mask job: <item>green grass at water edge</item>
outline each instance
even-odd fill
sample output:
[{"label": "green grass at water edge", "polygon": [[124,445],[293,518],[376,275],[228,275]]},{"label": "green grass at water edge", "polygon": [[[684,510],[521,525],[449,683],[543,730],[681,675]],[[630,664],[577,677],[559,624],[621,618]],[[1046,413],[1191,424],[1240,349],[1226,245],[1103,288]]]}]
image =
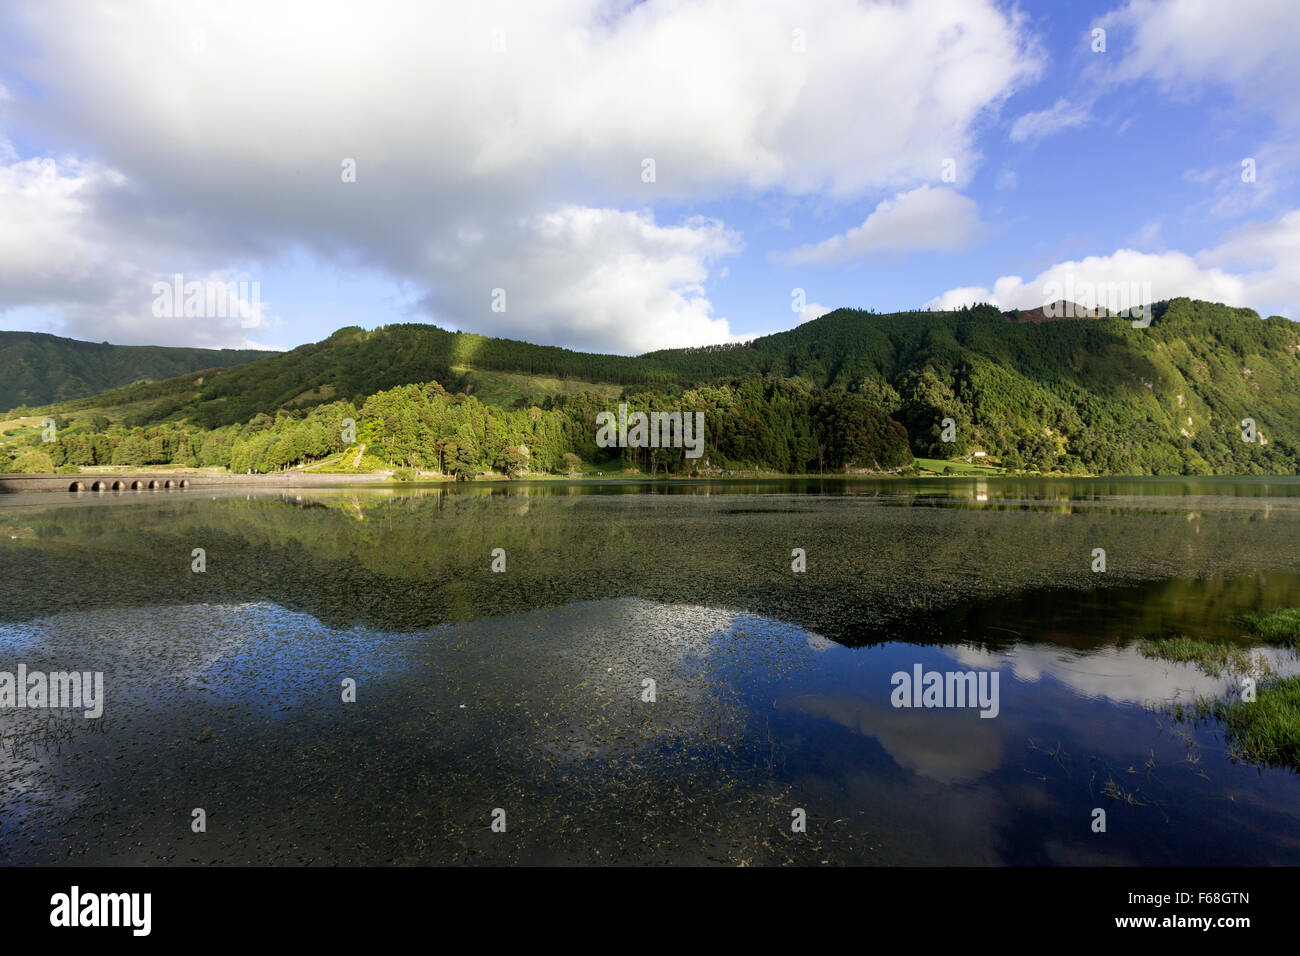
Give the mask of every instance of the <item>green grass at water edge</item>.
[{"label": "green grass at water edge", "polygon": [[1202,640],[1179,635],[1174,637],[1142,640],[1138,646],[1139,652],[1145,657],[1195,665],[1211,676],[1218,677],[1226,672],[1245,674],[1261,669],[1262,661],[1245,648],[1224,642]]},{"label": "green grass at water edge", "polygon": [[1300,608],[1284,608],[1244,615],[1239,620],[1248,627],[1251,632],[1271,644],[1293,648],[1300,645]]},{"label": "green grass at water edge", "polygon": [[1265,681],[1258,686],[1256,700],[1250,702],[1239,700],[1218,700],[1209,711],[1225,725],[1232,752],[1241,759],[1251,763],[1300,769],[1300,677],[1295,676]]}]

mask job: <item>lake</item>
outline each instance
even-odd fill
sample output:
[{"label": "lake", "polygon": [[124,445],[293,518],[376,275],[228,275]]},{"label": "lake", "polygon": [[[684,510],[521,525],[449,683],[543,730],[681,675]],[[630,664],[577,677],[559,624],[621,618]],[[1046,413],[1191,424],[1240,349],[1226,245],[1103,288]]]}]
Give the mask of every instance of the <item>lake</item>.
[{"label": "lake", "polygon": [[[67,710],[0,709],[0,863],[234,864],[507,863],[906,865],[910,864],[1300,864],[1300,780],[1292,769],[1239,762],[1218,724],[1175,720],[1165,708],[1226,689],[1226,679],[1139,653],[1140,639],[1181,634],[1252,643],[1234,617],[1247,611],[1300,605],[1300,479],[895,479],[839,478],[765,481],[476,484],[261,492],[192,491],[0,496],[0,670],[103,672],[103,717]],[[996,706],[899,706],[898,678],[934,672],[996,676]],[[1277,670],[1295,673],[1294,660],[1275,651]]]}]

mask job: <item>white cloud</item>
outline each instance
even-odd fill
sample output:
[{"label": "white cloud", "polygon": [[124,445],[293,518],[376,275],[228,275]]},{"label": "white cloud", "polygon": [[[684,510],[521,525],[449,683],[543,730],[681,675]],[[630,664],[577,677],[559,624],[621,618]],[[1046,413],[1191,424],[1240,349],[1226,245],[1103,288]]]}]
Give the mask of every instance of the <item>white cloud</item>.
[{"label": "white cloud", "polygon": [[[702,345],[734,339],[725,320],[714,316],[703,285],[713,261],[741,251],[740,237],[716,220],[694,218],[678,226],[657,226],[648,215],[568,205],[514,222],[495,237],[491,259],[481,257],[472,243],[455,250],[439,250],[436,266],[458,276],[456,283],[441,283],[430,306],[435,313],[463,316],[463,325],[478,328],[490,325],[497,334],[533,340],[563,340],[580,349],[609,349],[630,354],[675,346]],[[492,312],[493,289],[505,290],[505,312]]]},{"label": "white cloud", "polygon": [[1143,704],[1147,702],[1196,699],[1203,696],[1217,697],[1223,695],[1229,685],[1228,680],[1208,676],[1193,665],[1147,657],[1135,646],[1101,648],[1085,653],[1049,645],[1018,644],[1010,651],[1000,652],[965,645],[947,651],[961,664],[970,668],[1010,670],[1017,682],[1037,683],[1047,676],[1086,697],[1106,699],[1119,703]]},{"label": "white cloud", "polygon": [[[1096,25],[1106,28],[1112,41],[1103,82],[1112,85],[1148,80],[1169,98],[1185,102],[1211,91],[1226,93],[1231,105],[1218,107],[1209,119],[1226,139],[1239,144],[1238,157],[1210,168],[1189,170],[1185,178],[1208,188],[1211,194],[1193,213],[1199,217],[1236,217],[1276,209],[1278,199],[1293,191],[1300,162],[1300,98],[1294,94],[1300,86],[1300,59],[1294,54],[1297,7],[1293,0],[1250,0],[1244,3],[1174,2],[1165,0],[1132,0],[1096,20]],[[1243,182],[1241,162],[1250,159],[1255,178]],[[1272,122],[1272,129],[1260,129],[1255,121],[1261,116]]]},{"label": "white cloud", "polygon": [[1176,250],[1150,254],[1124,248],[1105,256],[1092,256],[1051,266],[1027,282],[1015,275],[999,277],[991,287],[970,286],[951,289],[928,302],[928,308],[950,309],[981,301],[991,302],[1003,309],[1033,309],[1061,297],[1061,289],[1149,288],[1151,302],[1183,296],[1255,309],[1265,315],[1272,313],[1300,317],[1300,210],[1294,210],[1270,222],[1252,224],[1226,233],[1218,245],[1192,256]]},{"label": "white cloud", "polygon": [[1300,161],[1300,132],[1273,136],[1257,142],[1252,138],[1247,151],[1251,154],[1209,167],[1188,169],[1182,174],[1185,180],[1202,188],[1206,193],[1206,200],[1189,210],[1190,214],[1203,218],[1232,218],[1276,208],[1279,197],[1285,197],[1294,182],[1296,169]]},{"label": "white cloud", "polygon": [[776,256],[779,260],[793,264],[838,262],[875,255],[929,251],[951,251],[966,245],[979,231],[980,226],[976,202],[949,188],[925,185],[881,202],[860,226],[812,245],[803,246]]},{"label": "white cloud", "polygon": [[1208,211],[1214,216],[1236,216],[1266,207],[1282,191],[1291,187],[1300,158],[1300,98],[1294,94],[1300,86],[1300,59],[1293,54],[1297,9],[1293,0],[1251,0],[1243,4],[1133,0],[1096,21],[1120,41],[1114,53],[1118,63],[1107,73],[1110,84],[1149,80],[1166,96],[1183,101],[1211,90],[1225,91],[1232,99],[1232,108],[1219,111],[1215,124],[1226,128],[1255,115],[1270,118],[1275,127],[1271,132],[1242,140],[1242,158],[1251,157],[1258,165],[1258,180],[1243,185],[1240,166],[1208,171],[1218,198]]},{"label": "white cloud", "polygon": [[927,303],[928,308],[949,309],[979,301],[990,302],[1005,310],[1014,308],[1033,309],[1064,297],[1085,305],[1091,305],[1080,292],[1072,296],[1068,290],[1112,286],[1145,288],[1149,282],[1153,301],[1180,296],[1186,296],[1236,305],[1246,305],[1246,285],[1240,278],[1216,269],[1202,269],[1193,258],[1180,252],[1151,254],[1122,249],[1108,256],[1092,256],[1051,266],[1026,283],[1020,276],[1005,276],[997,279],[992,288],[972,287],[950,290]]},{"label": "white cloud", "polygon": [[1244,270],[1243,274],[1250,303],[1261,303],[1261,311],[1273,311],[1300,320],[1300,209],[1291,211],[1271,222],[1248,224],[1229,231],[1216,247],[1201,254],[1197,260],[1206,265]]},{"label": "white cloud", "polygon": [[1300,124],[1300,100],[1293,94],[1300,85],[1300,62],[1294,54],[1296,11],[1294,0],[1251,0],[1235,3],[1134,0],[1096,20],[1107,32],[1122,43],[1106,55],[1120,58],[1110,77],[1117,82],[1148,78],[1158,83],[1167,95],[1184,97],[1211,86],[1227,87],[1240,103],[1260,110],[1291,126]]},{"label": "white cloud", "polygon": [[1300,210],[1292,210],[1274,221],[1244,225],[1226,233],[1218,246],[1203,255],[1205,261],[1223,264],[1251,265],[1288,260],[1300,260]]},{"label": "white cloud", "polygon": [[[62,221],[59,236],[112,235],[115,244],[97,243],[102,282],[172,271],[178,258],[203,275],[258,264],[269,269],[289,251],[304,250],[337,267],[371,269],[425,288],[434,319],[481,331],[591,347],[684,344],[729,337],[703,291],[711,264],[736,243],[708,225],[654,226],[653,203],[713,200],[753,190],[841,198],[915,188],[951,157],[965,170],[978,166],[975,127],[1040,67],[1018,15],[981,2],[861,4],[847,0],[790,8],[725,0],[631,4],[602,0],[444,5],[393,2],[281,4],[235,0],[217,7],[163,3],[124,9],[53,0],[6,14],[22,49],[41,53],[5,66],[5,124],[41,131],[41,142],[78,146],[88,167],[121,177],[122,188],[88,191]],[[150,341],[157,330],[129,309],[106,324],[129,341]],[[482,311],[487,282],[519,290],[505,314]],[[101,319],[68,311],[72,331],[103,338]],[[0,300],[52,303],[5,287]],[[356,159],[357,182],[341,182],[343,160]],[[103,313],[130,300],[105,289]],[[643,159],[655,159],[655,182],[642,182]],[[792,49],[793,30],[804,30],[806,53]],[[61,279],[52,291],[61,307],[68,291]],[[504,52],[493,52],[494,30],[502,30]]]},{"label": "white cloud", "polygon": [[1014,142],[1035,142],[1065,129],[1080,127],[1090,121],[1090,110],[1085,106],[1070,104],[1066,99],[1059,99],[1051,108],[1022,115],[1013,124],[1010,131],[1010,139]]},{"label": "white cloud", "polygon": [[834,310],[818,303],[807,303],[800,311],[798,315],[798,323],[801,324],[814,320]]},{"label": "white cloud", "polygon": [[[246,337],[246,331],[267,331],[273,324],[260,306],[252,309],[247,330],[241,316],[198,318],[159,318],[153,314],[153,283],[173,278],[144,268],[146,262],[183,271],[192,264],[174,256],[163,236],[151,235],[147,223],[133,232],[118,230],[103,210],[129,200],[130,186],[120,174],[93,163],[45,158],[0,164],[0,311],[33,307],[55,310],[64,317],[66,329],[94,339],[220,346],[256,347]],[[188,278],[223,283],[249,278],[229,271],[190,272]]]},{"label": "white cloud", "polygon": [[[1002,304],[994,299],[994,294],[989,289],[979,286],[964,286],[951,289],[927,302],[925,308],[935,310],[953,310],[980,303],[994,302],[1004,309],[1016,307]],[[1021,281],[1020,277],[1005,277],[997,281],[1002,284],[1014,282],[1018,286]]]}]

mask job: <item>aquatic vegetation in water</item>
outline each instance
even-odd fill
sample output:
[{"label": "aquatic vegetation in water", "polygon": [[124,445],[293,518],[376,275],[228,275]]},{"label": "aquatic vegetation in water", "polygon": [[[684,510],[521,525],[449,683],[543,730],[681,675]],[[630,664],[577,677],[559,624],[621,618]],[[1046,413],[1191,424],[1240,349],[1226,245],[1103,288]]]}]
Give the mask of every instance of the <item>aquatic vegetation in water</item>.
[{"label": "aquatic vegetation in water", "polygon": [[1212,714],[1224,724],[1233,753],[1247,762],[1300,769],[1300,676],[1263,681],[1258,687],[1254,701],[1238,699],[1216,701],[1210,709]]},{"label": "aquatic vegetation in water", "polygon": [[[1300,769],[1300,676],[1275,677],[1273,668],[1263,656],[1233,643],[1177,637],[1143,641],[1139,648],[1145,656],[1195,664],[1210,675],[1247,679],[1240,691],[1225,697],[1200,697],[1190,704],[1178,703],[1166,708],[1176,719],[1197,721],[1214,718],[1224,725],[1232,755],[1249,763]],[[1294,648],[1300,635],[1300,609],[1290,608],[1245,615],[1237,619],[1269,643]],[[1252,678],[1268,677],[1255,685]]]},{"label": "aquatic vegetation in water", "polygon": [[1210,676],[1217,677],[1228,675],[1256,675],[1270,672],[1271,668],[1266,659],[1241,646],[1220,641],[1203,640],[1180,635],[1172,637],[1143,640],[1139,645],[1139,650],[1145,657],[1194,664]]},{"label": "aquatic vegetation in water", "polygon": [[1255,634],[1269,643],[1289,647],[1300,647],[1300,608],[1285,608],[1245,615],[1239,619],[1243,623]]}]

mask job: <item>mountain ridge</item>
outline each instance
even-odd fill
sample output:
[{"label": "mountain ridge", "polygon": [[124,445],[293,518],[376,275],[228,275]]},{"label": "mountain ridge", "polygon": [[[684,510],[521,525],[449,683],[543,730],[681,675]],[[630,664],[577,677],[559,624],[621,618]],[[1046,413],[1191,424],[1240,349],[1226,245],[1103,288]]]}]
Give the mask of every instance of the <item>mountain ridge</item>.
[{"label": "mountain ridge", "polygon": [[266,352],[249,349],[205,349],[188,347],[120,345],[90,342],[41,332],[0,331],[0,409],[10,409],[25,405],[36,406],[93,395],[143,379],[163,379],[186,373],[247,363],[264,356]]},{"label": "mountain ridge", "polygon": [[[98,415],[121,435],[134,430],[144,442],[160,431],[235,434],[232,441],[333,408],[387,408],[384,429],[403,416],[426,419],[431,430],[447,415],[473,420],[480,464],[493,465],[507,437],[492,437],[474,415],[501,423],[533,408],[532,426],[520,417],[509,441],[540,443],[551,462],[570,451],[589,461],[600,458],[590,441],[593,416],[619,394],[638,408],[699,408],[718,418],[713,447],[722,461],[796,471],[826,466],[817,450],[848,419],[861,423],[861,435],[876,436],[853,453],[898,466],[886,421],[897,422],[912,456],[953,460],[983,454],[1010,469],[1102,474],[1292,474],[1300,470],[1300,329],[1284,318],[1186,298],[1154,303],[1148,328],[1118,317],[1054,318],[1047,322],[1019,321],[989,305],[948,312],[879,313],[841,308],[793,329],[741,343],[622,356],[599,355],[412,324],[339,330],[324,340],[198,378],[188,375],[49,406],[47,410],[76,420]],[[474,390],[498,378],[493,404],[476,403]],[[404,455],[428,458],[422,438],[407,436]],[[268,467],[281,467],[279,454],[257,459]],[[545,436],[537,421],[556,412]],[[1248,419],[1258,440],[1241,440]],[[402,399],[406,385],[424,390]],[[487,411],[464,413],[465,402]]]}]

